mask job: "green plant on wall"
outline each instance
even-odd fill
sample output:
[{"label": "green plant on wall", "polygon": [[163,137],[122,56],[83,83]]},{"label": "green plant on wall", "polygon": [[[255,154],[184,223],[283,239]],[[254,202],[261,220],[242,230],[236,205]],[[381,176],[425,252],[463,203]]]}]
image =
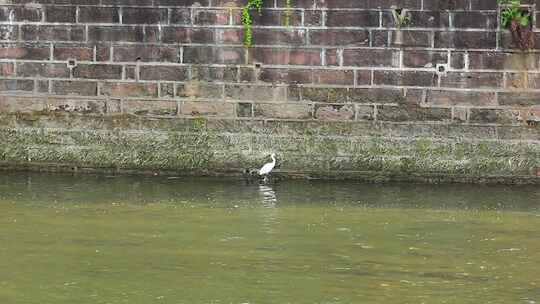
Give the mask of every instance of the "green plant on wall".
[{"label": "green plant on wall", "polygon": [[[246,4],[242,9],[242,16],[241,20],[244,27],[244,45],[247,47],[252,47],[253,37],[253,30],[252,28],[253,24],[253,20],[251,15],[251,11],[256,9],[260,15],[264,0],[249,0]],[[293,0],[286,0],[286,6],[287,8],[285,18],[285,26],[289,26],[290,22],[290,17],[291,13],[290,10],[292,6],[291,1]]]},{"label": "green plant on wall", "polygon": [[244,27],[244,45],[249,48],[252,44],[252,30],[253,20],[251,16],[251,9],[256,9],[260,14],[262,9],[263,0],[248,0],[247,4],[243,7],[242,12],[242,23]]},{"label": "green plant on wall", "polygon": [[500,13],[500,21],[502,26],[509,29],[515,42],[519,45],[520,48],[524,50],[534,48],[534,33],[532,30],[531,24],[532,18],[530,12],[522,8],[520,0],[498,0],[499,4],[503,6]]}]

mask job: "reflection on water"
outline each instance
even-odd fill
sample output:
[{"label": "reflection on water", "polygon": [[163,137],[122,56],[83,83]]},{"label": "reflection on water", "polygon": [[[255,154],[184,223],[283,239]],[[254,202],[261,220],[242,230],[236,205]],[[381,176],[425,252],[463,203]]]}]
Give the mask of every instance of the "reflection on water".
[{"label": "reflection on water", "polygon": [[261,196],[263,205],[264,206],[268,208],[275,208],[276,206],[277,200],[276,193],[273,188],[269,185],[264,184],[260,184],[259,187],[259,192]]},{"label": "reflection on water", "polygon": [[372,184],[293,181],[245,185],[241,180],[146,177],[117,177],[20,174],[2,174],[0,181],[0,303],[353,303],[540,303],[540,279],[537,272],[540,261],[540,188],[532,187],[446,185]]}]

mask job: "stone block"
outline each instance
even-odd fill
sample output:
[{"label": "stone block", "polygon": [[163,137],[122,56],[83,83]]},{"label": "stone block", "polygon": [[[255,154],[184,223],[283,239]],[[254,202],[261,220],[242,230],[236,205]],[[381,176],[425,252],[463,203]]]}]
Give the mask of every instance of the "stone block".
[{"label": "stone block", "polygon": [[270,101],[285,102],[287,99],[287,92],[286,87],[280,86],[271,86],[249,85],[225,85],[225,99],[238,100],[263,101]]},{"label": "stone block", "polygon": [[107,82],[102,85],[100,90],[100,94],[115,97],[158,97],[158,85],[154,83],[143,83],[121,82]]},{"label": "stone block", "polygon": [[46,99],[46,110],[52,112],[70,113],[89,114],[104,114],[106,111],[106,105],[105,101],[101,100],[82,99],[76,98],[56,98],[50,97]]},{"label": "stone block", "polygon": [[182,115],[201,116],[234,117],[235,115],[235,104],[226,102],[203,102],[195,101],[197,102],[187,101],[183,101],[180,107],[180,112]]},{"label": "stone block", "polygon": [[197,81],[191,81],[182,84],[178,84],[177,89],[177,96],[182,98],[195,99],[211,99],[222,100],[224,95],[224,86],[221,84],[216,84]]},{"label": "stone block", "polygon": [[58,81],[54,80],[52,84],[52,93],[59,95],[72,95],[93,96],[97,96],[97,82],[91,81]]},{"label": "stone block", "polygon": [[355,112],[354,105],[334,104],[335,105],[323,104],[319,104],[315,106],[315,118],[321,120],[336,120],[340,121],[355,120]]},{"label": "stone block", "polygon": [[286,104],[271,104],[256,103],[254,106],[254,113],[255,117],[271,118],[284,119],[310,119],[312,116],[313,109],[312,105],[306,104],[294,104],[290,103]]},{"label": "stone block", "polygon": [[172,116],[176,116],[178,111],[177,108],[177,101],[155,100],[145,100],[131,99],[123,101],[123,108],[125,113],[139,115]]},{"label": "stone block", "polygon": [[384,105],[379,107],[378,106],[377,119],[383,121],[407,122],[420,121],[450,121],[451,117],[451,109],[447,108],[427,108],[415,106],[394,106]]}]

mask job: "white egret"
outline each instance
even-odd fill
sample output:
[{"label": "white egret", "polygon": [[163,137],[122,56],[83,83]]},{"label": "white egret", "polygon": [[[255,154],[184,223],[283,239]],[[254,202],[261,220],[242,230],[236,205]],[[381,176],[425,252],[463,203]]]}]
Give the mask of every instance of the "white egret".
[{"label": "white egret", "polygon": [[259,170],[259,175],[261,176],[265,176],[265,180],[267,176],[272,170],[273,170],[276,164],[275,154],[273,152],[271,155],[272,161],[273,162],[267,163]]}]

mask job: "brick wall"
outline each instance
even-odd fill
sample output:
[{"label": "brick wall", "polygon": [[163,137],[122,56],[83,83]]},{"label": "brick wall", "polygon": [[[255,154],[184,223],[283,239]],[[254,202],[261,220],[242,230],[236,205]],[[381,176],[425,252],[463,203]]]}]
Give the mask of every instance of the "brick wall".
[{"label": "brick wall", "polygon": [[[267,0],[261,14],[254,12],[253,47],[244,48],[241,8],[245,1],[212,0],[7,0],[0,3],[0,110],[4,124],[2,132],[5,144],[0,156],[4,164],[35,165],[65,162],[76,166],[208,171],[239,170],[260,163],[269,151],[276,151],[281,159],[281,171],[322,175],[365,172],[383,172],[385,176],[401,175],[483,177],[503,176],[536,178],[540,171],[540,0],[524,0],[523,4],[532,14],[537,48],[524,52],[517,47],[508,31],[499,26],[497,0],[405,0],[401,1],[335,0],[290,0],[293,7],[287,8],[285,0]],[[69,149],[86,147],[90,155],[107,146],[95,142],[83,144],[75,139],[70,142],[62,132],[104,132],[111,128],[120,131],[135,148],[150,131],[164,136],[164,146],[178,133],[221,137],[216,143],[205,137],[211,151],[202,162],[194,162],[193,157],[201,151],[167,146],[161,148],[186,158],[186,163],[179,164],[172,159],[149,161],[143,166],[134,159],[122,164],[113,150],[110,162],[89,161],[77,153],[66,154]],[[31,142],[18,135],[35,128],[54,134]],[[409,13],[409,23],[398,27],[393,16],[395,8]],[[29,154],[49,148],[59,159]],[[78,125],[83,117],[96,123]],[[314,159],[320,160],[318,167],[309,163]],[[193,142],[182,141],[181,145],[194,146]],[[128,134],[140,132],[139,140]],[[113,122],[115,118],[124,122],[118,126]]]}]

